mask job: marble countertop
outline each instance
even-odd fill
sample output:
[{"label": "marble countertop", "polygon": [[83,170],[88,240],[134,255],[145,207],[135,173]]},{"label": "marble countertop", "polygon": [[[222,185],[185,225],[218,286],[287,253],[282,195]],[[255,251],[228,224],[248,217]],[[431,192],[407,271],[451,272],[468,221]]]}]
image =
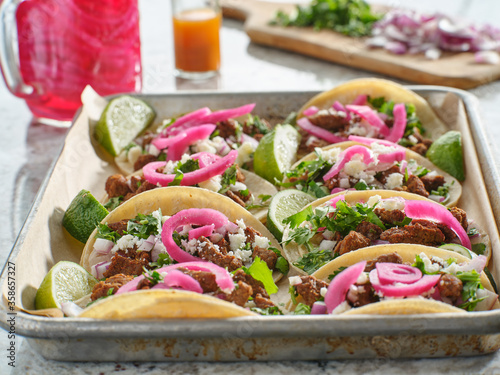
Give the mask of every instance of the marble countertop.
[{"label": "marble countertop", "polygon": [[[181,80],[173,76],[173,58],[169,3],[161,0],[142,0],[140,4],[144,76],[144,93],[161,93],[188,90],[269,91],[325,90],[353,78],[380,76],[366,71],[358,70],[250,43],[241,23],[233,20],[224,20],[221,37],[222,55],[222,69],[217,77],[200,83]],[[404,372],[411,374],[453,373],[458,374],[480,373],[485,374],[500,374],[500,353],[483,356],[467,358],[404,360],[379,359],[375,360],[313,362],[241,363],[84,363],[58,362],[45,360],[20,337],[16,338],[16,368],[9,368],[5,354],[8,347],[7,332],[0,330],[0,374],[109,374],[117,372],[124,374],[195,373],[200,374],[253,373],[310,374],[338,373],[397,374]],[[9,93],[4,84],[0,82],[0,128],[3,134],[0,138],[0,174],[7,189],[0,197],[2,212],[0,230],[0,264],[4,264],[27,215],[37,191],[53,160],[58,154],[67,130],[34,123],[25,103]],[[496,0],[468,0],[452,1],[421,0],[410,5],[417,9],[466,15],[471,21],[499,25],[500,3]],[[480,112],[495,162],[500,163],[500,152],[496,144],[500,138],[500,81],[469,90],[480,99]],[[394,6],[407,5],[398,1],[376,1]]]}]

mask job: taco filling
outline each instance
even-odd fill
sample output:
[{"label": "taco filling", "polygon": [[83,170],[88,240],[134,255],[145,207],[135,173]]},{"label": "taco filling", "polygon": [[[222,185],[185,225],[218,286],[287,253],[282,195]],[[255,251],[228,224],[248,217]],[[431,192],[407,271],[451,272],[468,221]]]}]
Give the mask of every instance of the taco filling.
[{"label": "taco filling", "polygon": [[[383,189],[401,191],[405,191],[427,197],[443,204],[448,201],[450,188],[459,182],[449,176],[445,176],[427,168],[419,163],[420,155],[407,155],[407,150],[396,144],[375,142],[368,146],[353,144],[346,148],[341,145],[315,149],[314,155],[309,155],[296,164],[294,168],[286,173],[286,178],[281,186],[297,188],[319,198],[346,190],[360,190]],[[355,140],[362,141],[366,140],[359,137]]]},{"label": "taco filling", "polygon": [[[348,267],[342,267],[328,276],[328,281],[317,279],[314,275],[289,277],[291,298],[300,313],[321,314],[338,314],[375,303],[401,299],[434,300],[469,311],[478,311],[491,309],[499,297],[481,284],[481,273],[485,266],[487,261],[486,257],[480,255],[470,262],[460,263],[455,258],[443,259],[436,256],[428,257],[426,253],[422,252],[415,257],[413,264],[405,264],[401,256],[396,253],[383,254],[372,260],[359,262]],[[300,304],[296,302],[300,295]]]},{"label": "taco filling", "polygon": [[383,97],[372,97],[365,95],[360,95],[350,104],[345,105],[336,100],[330,108],[322,109],[312,106],[302,111],[304,116],[297,120],[297,124],[302,130],[302,139],[299,153],[304,154],[311,152],[317,147],[323,147],[333,143],[348,141],[349,136],[359,136],[385,140],[405,146],[424,156],[432,143],[430,139],[424,138],[425,130],[421,122],[417,116],[415,106],[409,103],[396,103],[392,100],[387,100]]},{"label": "taco filling", "polygon": [[159,187],[174,186],[193,186],[207,189],[227,196],[240,205],[248,209],[264,206],[262,199],[254,195],[245,184],[246,176],[235,162],[237,158],[237,151],[233,150],[223,157],[205,152],[200,152],[192,155],[184,154],[179,161],[158,161],[149,163],[142,168],[143,174],[134,174],[127,177],[120,174],[114,174],[106,180],[105,189],[109,199],[104,205],[110,211],[139,193]]},{"label": "taco filling", "polygon": [[[160,288],[169,283],[170,277],[166,279],[163,273],[175,268],[175,280],[186,280],[182,289],[213,294],[242,306],[251,298],[256,308],[265,309],[275,306],[268,296],[278,291],[273,279],[273,271],[287,273],[288,264],[278,249],[271,246],[269,240],[251,227],[246,225],[242,219],[232,223],[224,214],[212,209],[197,209],[193,208],[180,211],[169,218],[162,215],[160,209],[149,215],[139,214],[133,219],[99,225],[93,250],[91,272],[98,279],[104,279],[95,286],[92,295],[92,301],[121,291],[122,287],[133,281],[135,289],[139,289]],[[213,275],[191,271],[178,266],[185,263],[205,268],[214,266],[231,273],[231,279],[237,287],[237,291],[233,293],[234,285],[230,283],[228,291],[213,283]]]},{"label": "taco filling", "polygon": [[[225,156],[232,150],[238,150],[238,157],[236,161],[238,165],[246,167],[251,165],[252,156],[261,137],[272,129],[268,121],[250,113],[256,105],[252,103],[238,107],[213,112],[206,107],[193,111],[175,119],[166,120],[163,125],[155,131],[148,130],[120,153],[115,160],[121,169],[130,173],[140,169],[148,163],[156,161],[179,161],[184,153],[193,154],[200,152],[208,152],[221,156]],[[235,118],[247,115],[246,120],[240,122]]]},{"label": "taco filling", "polygon": [[347,203],[344,195],[339,195],[314,209],[311,206],[285,220],[290,226],[290,230],[284,234],[284,243],[288,245],[292,242],[304,249],[305,255],[293,261],[293,265],[310,274],[332,259],[352,251],[374,245],[393,243],[408,243],[436,247],[450,243],[459,244],[469,250],[474,250],[479,253],[485,252],[486,244],[476,243],[472,247],[470,238],[475,238],[479,232],[474,228],[469,228],[469,223],[465,211],[457,207],[448,208],[428,200],[413,200],[396,197],[383,199],[378,195],[373,195],[365,202]]}]

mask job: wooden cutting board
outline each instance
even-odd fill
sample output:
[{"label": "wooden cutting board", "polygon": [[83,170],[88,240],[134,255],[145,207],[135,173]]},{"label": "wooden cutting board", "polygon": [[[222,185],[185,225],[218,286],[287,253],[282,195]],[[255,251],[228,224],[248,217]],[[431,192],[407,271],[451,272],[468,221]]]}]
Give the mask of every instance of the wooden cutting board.
[{"label": "wooden cutting board", "polygon": [[238,19],[244,21],[245,30],[252,42],[259,44],[275,47],[344,65],[367,70],[398,78],[415,83],[448,86],[464,89],[476,87],[491,82],[500,78],[500,65],[480,64],[475,63],[473,53],[444,53],[439,60],[427,60],[423,54],[415,55],[397,55],[389,53],[382,49],[372,49],[365,46],[364,39],[351,38],[335,32],[326,30],[315,31],[311,28],[284,27],[272,26],[268,24],[279,9],[289,14],[295,9],[294,3],[280,3],[264,2],[256,0],[220,0],[224,17]]}]

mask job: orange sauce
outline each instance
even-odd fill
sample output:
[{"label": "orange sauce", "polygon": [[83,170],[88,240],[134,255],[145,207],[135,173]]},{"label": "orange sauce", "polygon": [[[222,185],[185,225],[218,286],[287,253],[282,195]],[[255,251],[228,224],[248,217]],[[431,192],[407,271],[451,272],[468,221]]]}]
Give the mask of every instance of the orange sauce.
[{"label": "orange sauce", "polygon": [[175,65],[177,69],[190,72],[199,72],[214,71],[219,69],[220,63],[219,31],[221,22],[221,14],[209,8],[185,11],[173,17],[174,46],[175,52]]}]

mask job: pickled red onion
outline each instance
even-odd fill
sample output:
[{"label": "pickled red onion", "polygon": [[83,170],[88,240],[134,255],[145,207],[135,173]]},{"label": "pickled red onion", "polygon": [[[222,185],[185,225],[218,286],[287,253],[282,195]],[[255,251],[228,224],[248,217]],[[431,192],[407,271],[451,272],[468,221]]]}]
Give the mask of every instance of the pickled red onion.
[{"label": "pickled red onion", "polygon": [[471,243],[465,230],[454,216],[450,212],[447,208],[438,203],[418,200],[405,200],[405,212],[406,216],[415,219],[425,219],[441,223],[447,226],[456,233],[460,240],[462,245],[471,250]]},{"label": "pickled red onion", "polygon": [[348,112],[344,106],[344,105],[339,102],[340,101],[335,101],[332,106],[336,111],[338,111],[343,112],[347,114]]},{"label": "pickled red onion", "polygon": [[204,116],[203,120],[208,123],[215,123],[227,120],[231,118],[235,118],[243,115],[248,114],[253,110],[256,104],[255,103],[251,103],[239,107],[221,110],[213,112]]},{"label": "pickled red onion", "polygon": [[407,115],[404,103],[394,105],[393,113],[394,119],[394,123],[389,135],[386,138],[386,140],[396,143],[403,137],[406,127]]},{"label": "pickled red onion", "polygon": [[390,153],[384,154],[377,154],[377,157],[380,163],[389,163],[400,162],[404,160],[406,156],[406,151],[401,149],[397,149],[399,150]]},{"label": "pickled red onion", "polygon": [[255,103],[251,103],[239,107],[221,110],[212,112],[206,107],[190,113],[178,119],[171,125],[165,129],[164,134],[169,135],[174,135],[188,128],[202,124],[206,124],[208,123],[215,124],[218,122],[241,116],[249,113],[255,108]]},{"label": "pickled red onion", "polygon": [[187,224],[200,225],[214,225],[215,229],[221,227],[228,222],[228,218],[218,211],[211,209],[200,209],[192,208],[180,211],[166,220],[163,226],[161,235],[162,241],[165,246],[167,251],[171,258],[178,262],[185,262],[200,261],[200,258],[194,256],[181,249],[175,242],[172,236],[176,228]]},{"label": "pickled red onion", "polygon": [[167,136],[168,135],[174,135],[180,131],[183,126],[188,127],[192,125],[199,124],[202,118],[207,115],[211,113],[211,110],[207,107],[203,107],[178,118],[174,123],[169,126],[163,131],[163,135]]},{"label": "pickled red onion", "polygon": [[338,197],[333,198],[329,201],[328,202],[332,207],[336,208],[336,206],[337,202],[341,200],[345,200],[345,195],[341,194],[343,195],[336,196]]},{"label": "pickled red onion", "polygon": [[[234,289],[234,285],[231,274],[225,269],[212,263],[202,261],[198,261],[185,263],[180,263],[162,267],[162,268],[155,270],[161,274],[166,273],[179,268],[183,268],[194,271],[200,271],[215,273],[217,285],[224,291],[230,291]],[[121,287],[119,289],[115,294],[120,294],[137,290],[137,286],[140,281],[144,279],[144,275],[140,275]]]},{"label": "pickled red onion", "polygon": [[405,148],[396,143],[385,140],[370,138],[352,135],[348,136],[348,140],[368,145],[370,145],[374,143],[378,143],[385,146],[397,148],[404,150],[405,150]]},{"label": "pickled red onion", "polygon": [[200,168],[204,168],[212,164],[216,161],[220,159],[220,156],[207,152],[201,152],[191,155],[192,160],[198,160]]},{"label": "pickled red onion", "polygon": [[375,264],[378,276],[380,283],[384,285],[398,283],[409,284],[417,282],[418,280],[422,278],[422,272],[418,268],[403,264],[391,263],[381,263],[379,262]]},{"label": "pickled red onion", "polygon": [[303,118],[298,119],[296,123],[301,128],[308,133],[314,136],[324,140],[330,143],[335,143],[342,142],[348,140],[344,137],[340,137],[333,134],[327,130],[317,126],[311,123],[306,117],[301,117]]},{"label": "pickled red onion", "polygon": [[319,110],[318,107],[314,106],[310,106],[312,107],[309,107],[303,111],[303,115],[306,116],[312,116],[316,114]]},{"label": "pickled red onion", "polygon": [[178,270],[174,269],[166,274],[163,279],[163,282],[160,282],[152,287],[152,289],[180,289],[194,292],[202,294],[203,290],[198,281],[192,277]]},{"label": "pickled red onion", "polygon": [[487,263],[487,257],[483,255],[479,255],[479,256],[474,257],[471,261],[464,265],[461,269],[464,272],[474,270],[479,273],[483,271]]},{"label": "pickled red onion", "polygon": [[368,148],[358,145],[348,147],[348,148],[341,152],[338,157],[336,162],[328,172],[323,176],[323,180],[326,181],[337,175],[342,169],[345,165],[348,162],[356,155],[361,155],[363,158],[363,162],[367,165],[374,161],[373,154]]},{"label": "pickled red onion", "polygon": [[314,302],[311,308],[311,315],[321,315],[326,314],[327,310],[327,309],[326,305],[322,302],[317,301],[315,302]]},{"label": "pickled red onion", "polygon": [[354,105],[358,105],[362,106],[366,105],[367,101],[367,95],[358,95],[355,100],[350,104]]},{"label": "pickled red onion", "polygon": [[197,141],[206,139],[211,135],[216,128],[216,125],[212,124],[205,124],[187,129],[169,138],[157,138],[152,141],[152,144],[160,150],[168,147],[167,157],[167,161],[172,160],[180,160],[183,154],[187,151],[188,147]]},{"label": "pickled red onion", "polygon": [[347,292],[348,292],[351,285],[355,284],[358,278],[364,270],[366,265],[366,261],[362,261],[351,266],[347,268],[341,272],[337,275],[335,277],[330,284],[324,298],[328,313],[330,313],[340,304],[345,301]]},{"label": "pickled red onion", "polygon": [[388,297],[397,297],[418,296],[432,289],[436,285],[440,278],[440,275],[425,275],[416,282],[409,284],[401,284],[395,285],[387,284],[385,285],[380,282],[377,268],[369,272],[369,278],[373,288],[378,292]]},{"label": "pickled red onion", "polygon": [[[190,172],[184,174],[181,183],[182,186],[192,186],[209,179],[215,176],[223,174],[236,160],[238,153],[236,150],[232,150],[230,153],[209,165],[194,171]],[[157,169],[165,166],[166,162],[159,161],[161,162],[152,162],[143,167],[144,176],[147,181],[153,184],[158,184],[161,186],[166,186],[174,180],[176,175],[174,174],[165,174],[157,172]]]},{"label": "pickled red onion", "polygon": [[390,134],[389,129],[387,126],[380,118],[374,110],[367,106],[357,105],[346,105],[346,109],[357,114],[362,118],[367,121],[370,125],[378,129],[381,134],[386,137]]},{"label": "pickled red onion", "polygon": [[346,117],[346,121],[350,121],[351,117],[350,113],[347,110],[339,101],[335,101],[332,106],[337,112],[341,112],[345,113]]},{"label": "pickled red onion", "polygon": [[192,240],[194,238],[198,238],[202,236],[207,237],[211,236],[214,230],[215,225],[213,224],[209,224],[211,225],[208,225],[197,228],[190,230],[188,236],[188,240]]}]

